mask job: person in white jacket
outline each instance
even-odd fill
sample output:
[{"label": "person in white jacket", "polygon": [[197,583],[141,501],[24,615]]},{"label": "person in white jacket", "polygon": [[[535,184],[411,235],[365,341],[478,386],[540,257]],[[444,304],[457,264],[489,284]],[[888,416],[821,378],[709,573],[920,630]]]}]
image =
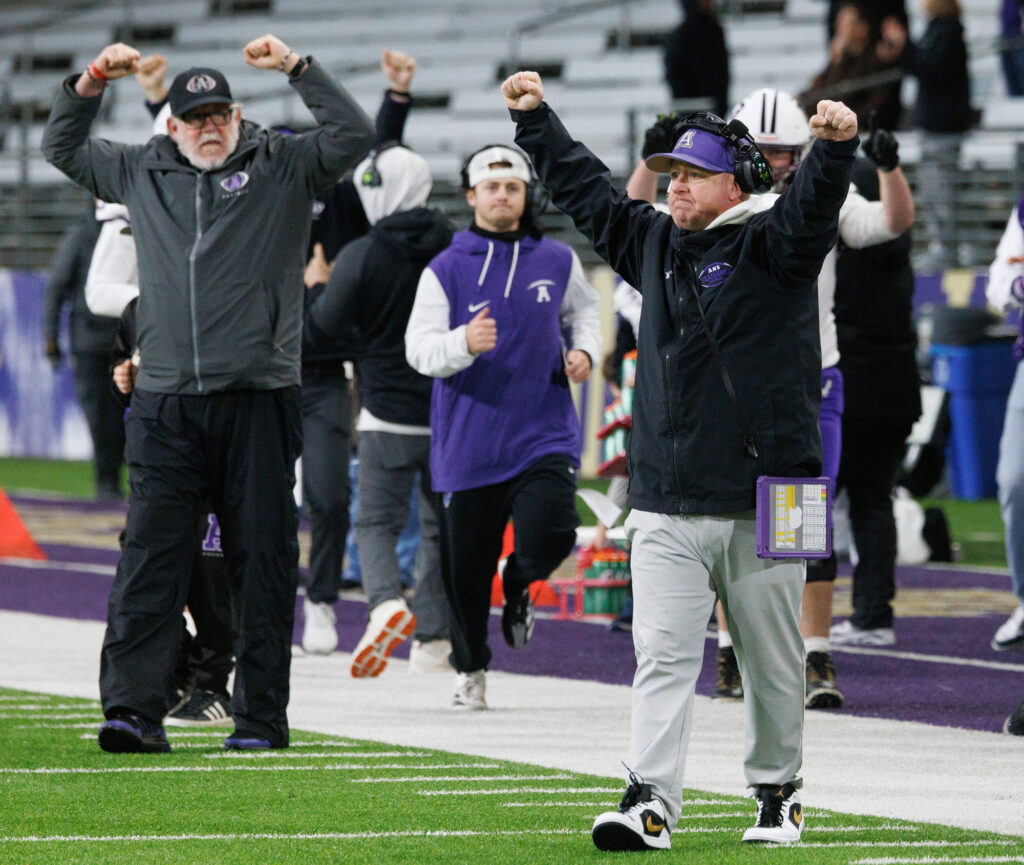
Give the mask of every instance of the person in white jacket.
[{"label": "person in white jacket", "polygon": [[[996,474],[1000,506],[1005,528],[1005,545],[1007,562],[1011,572],[1013,590],[1019,605],[994,634],[991,643],[993,650],[1004,651],[1024,646],[1024,367],[1019,362],[1009,396],[1001,440]],[[1020,309],[1024,303],[1024,197],[1012,210],[990,267],[986,293],[989,304],[1001,312]],[[1022,335],[1015,347],[1016,358],[1021,358]]]}]

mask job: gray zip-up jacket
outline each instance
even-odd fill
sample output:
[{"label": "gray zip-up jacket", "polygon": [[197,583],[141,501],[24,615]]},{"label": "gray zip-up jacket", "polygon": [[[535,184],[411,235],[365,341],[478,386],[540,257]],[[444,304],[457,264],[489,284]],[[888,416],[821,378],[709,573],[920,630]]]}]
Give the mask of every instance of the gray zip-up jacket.
[{"label": "gray zip-up jacket", "polygon": [[103,97],[83,98],[74,91],[77,75],[66,79],[49,118],[41,149],[49,162],[100,198],[128,205],[137,248],[140,289],[138,319],[141,360],[137,388],[161,393],[204,394],[231,389],[273,389],[299,383],[302,334],[303,274],[314,196],[360,160],[373,143],[373,124],[353,99],[313,61],[293,85],[319,124],[315,131],[286,137],[243,120],[237,149],[220,169],[202,172],[184,160],[170,136],[156,136],[144,145],[127,145],[87,136]]}]

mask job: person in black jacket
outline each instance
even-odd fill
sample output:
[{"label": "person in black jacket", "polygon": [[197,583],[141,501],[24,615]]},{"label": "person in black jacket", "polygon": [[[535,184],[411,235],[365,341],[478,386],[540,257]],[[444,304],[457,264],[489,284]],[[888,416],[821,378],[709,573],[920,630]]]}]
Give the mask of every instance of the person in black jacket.
[{"label": "person in black jacket", "polygon": [[724,116],[729,107],[728,95],[730,76],[728,51],[723,30],[715,12],[715,0],[680,0],[685,19],[666,37],[664,48],[665,79],[671,91],[673,100],[691,100],[703,97],[709,99],[713,109],[719,116]]},{"label": "person in black jacket", "polygon": [[[350,526],[349,460],[351,453],[351,385],[343,365],[355,356],[360,336],[351,329],[338,328],[329,339],[313,344],[304,339],[302,354],[302,423],[304,442],[302,481],[303,497],[311,531],[309,566],[303,610],[302,648],[309,653],[330,655],[337,647],[338,639],[334,606],[339,596],[346,540]],[[370,228],[357,171],[320,193],[313,205],[306,283],[308,289],[326,280],[333,262],[347,243],[364,235]],[[385,51],[381,64],[389,83],[376,118],[375,148],[388,141],[400,141],[412,102],[410,91],[416,60],[400,51]],[[313,295],[309,290],[304,297],[304,316]]]},{"label": "person in black jacket", "polygon": [[821,364],[816,279],[837,232],[839,210],[847,194],[857,143],[857,116],[840,102],[821,101],[809,124],[816,140],[790,188],[777,199],[749,194],[771,187],[771,172],[755,144],[714,116],[692,115],[682,121],[673,152],[650,155],[647,167],[670,175],[668,216],[612,186],[608,168],[568,133],[545,102],[539,75],[522,71],[505,80],[501,91],[517,125],[516,142],[531,156],[540,179],[601,256],[645,297],[640,321],[633,422],[628,448],[635,652],[629,784],[619,809],[599,815],[593,827],[594,844],[605,850],[667,848],[681,811],[683,771],[706,627],[717,594],[724,608],[747,691],[746,782],[759,803],[756,824],[743,835],[745,841],[799,841],[803,823],[799,794],[804,702],[804,657],[798,617],[806,567],[801,559],[770,560],[756,557],[755,492],[757,476],[816,477],[822,468],[819,424]]},{"label": "person in black jacket", "polygon": [[[356,356],[361,408],[356,427],[359,437],[357,541],[369,608],[369,626],[352,654],[351,675],[371,678],[382,673],[393,650],[411,634],[415,638],[411,660],[415,669],[450,668],[446,604],[441,576],[437,503],[431,487],[429,410],[433,380],[414,371],[405,360],[404,335],[422,268],[451,242],[452,230],[443,214],[424,207],[433,182],[426,160],[403,146],[386,144],[375,151],[357,168],[354,179],[371,230],[342,250],[326,285],[312,291],[305,317],[304,353],[333,342],[349,326],[358,332],[361,345]],[[408,519],[410,496],[419,472],[421,540],[418,581],[411,611],[404,600],[396,543]]]},{"label": "person in black jacket", "polygon": [[95,216],[91,213],[64,236],[52,263],[44,301],[45,351],[54,369],[59,369],[63,359],[58,339],[61,315],[64,306],[70,306],[70,342],[77,398],[83,410],[92,440],[96,495],[98,499],[116,501],[123,498],[120,482],[120,469],[123,462],[125,437],[121,412],[109,389],[108,359],[116,328],[116,320],[92,314],[85,303],[85,284],[100,228]]},{"label": "person in black jacket", "polygon": [[970,263],[968,249],[959,257],[956,227],[957,203],[955,178],[959,172],[959,156],[964,133],[973,125],[974,117],[970,104],[970,84],[967,64],[968,58],[958,0],[921,0],[928,22],[924,33],[916,43],[908,40],[906,27],[893,17],[883,21],[882,36],[890,54],[907,73],[917,78],[918,92],[912,115],[913,124],[923,132],[915,193],[930,242],[927,255],[917,263],[919,268],[938,269],[952,265],[961,257],[964,264]]},{"label": "person in black jacket", "polygon": [[[905,451],[905,441],[921,412],[920,382],[915,355],[917,340],[911,318],[914,277],[910,262],[910,231],[891,241],[857,250],[838,242],[836,269],[835,314],[844,390],[841,461],[836,488],[848,490],[853,537],[859,556],[853,579],[853,612],[849,624],[859,632],[892,628],[897,541],[891,494]],[[867,159],[858,159],[854,169],[854,182],[863,197],[877,201],[880,192],[876,164]]]}]

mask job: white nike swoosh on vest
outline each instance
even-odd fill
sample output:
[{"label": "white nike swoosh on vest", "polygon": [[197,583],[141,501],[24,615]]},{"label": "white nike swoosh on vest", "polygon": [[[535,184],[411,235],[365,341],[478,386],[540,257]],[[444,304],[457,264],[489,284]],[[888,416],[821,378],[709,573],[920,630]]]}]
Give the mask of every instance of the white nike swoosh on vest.
[{"label": "white nike swoosh on vest", "polygon": [[489,301],[485,301],[483,302],[469,305],[468,310],[471,314],[489,305]]}]

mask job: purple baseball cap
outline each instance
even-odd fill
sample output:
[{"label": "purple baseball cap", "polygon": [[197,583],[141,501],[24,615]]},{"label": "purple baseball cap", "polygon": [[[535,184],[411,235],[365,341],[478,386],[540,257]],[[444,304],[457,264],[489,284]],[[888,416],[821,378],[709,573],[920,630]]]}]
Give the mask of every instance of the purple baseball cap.
[{"label": "purple baseball cap", "polygon": [[716,173],[732,173],[734,169],[736,153],[724,138],[701,129],[691,128],[683,132],[670,153],[661,153],[653,154],[646,159],[646,165],[650,170],[660,173],[669,173],[672,161],[683,162]]}]

